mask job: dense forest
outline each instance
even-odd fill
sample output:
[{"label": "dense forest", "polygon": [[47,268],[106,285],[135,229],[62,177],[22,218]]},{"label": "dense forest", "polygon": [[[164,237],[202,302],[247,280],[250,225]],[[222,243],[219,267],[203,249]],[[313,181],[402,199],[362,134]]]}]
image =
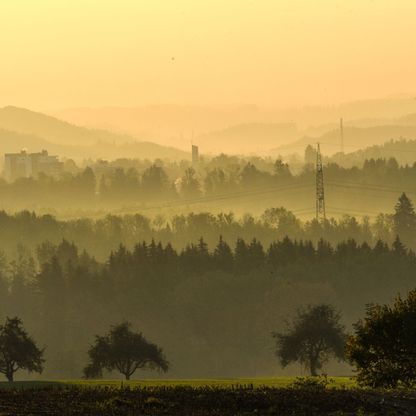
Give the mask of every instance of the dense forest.
[{"label": "dense forest", "polygon": [[[22,240],[10,256],[4,252],[0,257],[0,315],[5,316],[20,316],[46,351],[47,365],[44,377],[76,378],[80,376],[86,359],[86,350],[94,335],[116,322],[127,319],[165,349],[172,362],[171,376],[176,377],[202,377],[271,375],[281,372],[273,355],[270,333],[282,326],[286,315],[292,313],[297,306],[310,303],[328,302],[340,308],[347,326],[358,319],[369,302],[389,301],[398,291],[403,293],[415,287],[416,255],[408,247],[415,247],[416,215],[410,200],[403,194],[397,203],[391,221],[390,243],[377,239],[369,224],[358,224],[353,218],[347,221],[303,224],[285,209],[268,210],[262,220],[239,222],[230,217],[200,216],[178,217],[175,222],[156,231],[145,217],[107,218],[98,224],[88,220],[67,223],[26,213],[9,216],[4,213],[0,216],[2,247],[12,246],[14,235]],[[284,236],[294,224],[299,235],[291,238]],[[332,372],[349,372],[347,367],[332,367]],[[321,237],[325,232],[332,233],[332,242]],[[197,234],[193,242],[187,240]],[[355,240],[353,230],[360,238]],[[117,241],[117,247],[110,248]]]},{"label": "dense forest", "polygon": [[[36,259],[23,251],[17,260],[8,265],[3,259],[0,271],[1,316],[19,316],[45,350],[46,364],[44,377],[79,378],[87,358],[86,352],[95,335],[120,320],[127,319],[164,349],[172,364],[170,375],[174,377],[213,377],[270,375],[282,373],[274,356],[271,332],[282,327],[285,317],[301,304],[329,302],[342,310],[344,320],[348,325],[362,315],[364,307],[368,302],[388,300],[399,291],[406,291],[415,286],[416,257],[397,238],[391,247],[379,240],[373,247],[350,240],[342,242],[335,247],[322,239],[315,245],[310,241],[296,241],[286,238],[266,246],[256,239],[249,242],[238,239],[232,248],[220,238],[215,247],[209,248],[202,237],[198,243],[177,251],[170,245],[153,241],[140,243],[129,250],[123,245],[111,252],[105,262],[98,262],[85,252],[80,253],[76,246],[66,241],[56,245],[45,242],[36,249]],[[346,367],[334,367],[331,373],[348,372]]]},{"label": "dense forest", "polygon": [[[43,377],[76,378],[81,376],[87,359],[87,350],[95,335],[121,320],[128,320],[164,349],[172,364],[170,375],[174,377],[213,377],[271,375],[298,372],[291,367],[281,370],[274,356],[271,332],[281,329],[286,318],[299,306],[310,303],[329,302],[341,310],[347,328],[361,316],[367,303],[389,301],[395,294],[413,289],[416,266],[416,214],[411,201],[401,189],[412,189],[416,166],[401,166],[393,159],[368,160],[362,168],[345,169],[333,163],[325,167],[327,196],[336,184],[348,188],[351,179],[359,193],[361,202],[365,203],[365,196],[375,190],[379,198],[374,198],[378,210],[382,212],[382,192],[389,194],[387,212],[374,217],[346,215],[335,218],[329,215],[324,222],[301,219],[298,211],[268,204],[263,192],[281,193],[282,200],[314,198],[313,150],[302,172],[294,174],[288,165],[280,160],[253,159],[249,162],[224,156],[210,162],[210,169],[177,165],[174,172],[162,163],[132,166],[132,161],[108,166],[100,173],[96,166],[55,178],[43,176],[0,184],[1,202],[13,201],[25,205],[27,200],[38,200],[47,205],[113,207],[125,202],[143,201],[143,207],[168,203],[172,206],[224,200],[229,210],[220,212],[200,211],[153,215],[104,215],[95,219],[84,216],[65,220],[28,211],[0,213],[0,315],[20,317],[44,350],[47,364]],[[252,196],[263,208],[259,215],[233,213],[228,198],[231,194],[246,209],[239,196]],[[333,374],[345,374],[351,370],[345,365],[335,364],[330,369]],[[173,179],[182,171],[180,181]]]}]

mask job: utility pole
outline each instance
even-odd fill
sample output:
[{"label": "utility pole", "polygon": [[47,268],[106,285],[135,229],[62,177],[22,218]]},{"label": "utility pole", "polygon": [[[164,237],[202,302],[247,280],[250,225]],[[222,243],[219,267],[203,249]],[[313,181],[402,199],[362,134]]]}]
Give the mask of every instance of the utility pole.
[{"label": "utility pole", "polygon": [[321,144],[317,143],[316,167],[316,218],[318,222],[323,223],[326,218],[325,208],[324,185],[324,179],[323,172],[322,159],[320,149],[320,145]]},{"label": "utility pole", "polygon": [[341,153],[344,153],[344,133],[343,122],[343,118],[340,118],[340,141]]}]

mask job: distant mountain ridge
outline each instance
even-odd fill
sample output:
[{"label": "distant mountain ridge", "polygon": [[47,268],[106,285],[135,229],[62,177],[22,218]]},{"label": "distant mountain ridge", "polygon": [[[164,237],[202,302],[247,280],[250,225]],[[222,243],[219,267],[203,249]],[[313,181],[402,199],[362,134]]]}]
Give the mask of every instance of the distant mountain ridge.
[{"label": "distant mountain ridge", "polygon": [[[411,140],[416,139],[416,124],[409,123],[405,125],[385,125],[366,127],[344,126],[344,148],[346,153],[366,147],[377,145],[381,145],[388,141],[393,140],[406,139]],[[306,136],[287,145],[284,145],[271,149],[272,154],[284,154],[297,153],[302,154],[305,149],[308,145],[314,145],[319,142],[322,150],[324,154],[333,154],[341,151],[341,137],[340,128],[330,130],[323,134],[314,137],[310,136]]]},{"label": "distant mountain ridge", "polygon": [[222,130],[214,131],[197,137],[196,142],[201,145],[201,148],[213,152],[220,147],[225,152],[237,153],[252,152],[256,152],[260,154],[267,152],[269,148],[281,141],[294,140],[300,134],[295,123],[246,123],[231,126]]},{"label": "distant mountain ridge", "polygon": [[366,160],[375,159],[383,159],[388,160],[392,158],[396,159],[399,165],[409,165],[411,166],[416,163],[416,140],[409,140],[402,139],[398,140],[391,140],[386,142],[381,145],[375,145],[354,151],[345,153],[346,154],[337,153],[330,157],[325,157],[324,159],[326,163],[336,163],[344,167],[349,168],[353,166],[361,167]]},{"label": "distant mountain ridge", "polygon": [[[167,124],[178,125],[186,121],[189,127],[192,123],[224,124],[228,120],[234,120],[223,128],[219,128],[195,135],[193,140],[194,144],[200,145],[201,154],[217,154],[223,152],[235,154],[284,155],[292,153],[303,154],[305,147],[309,144],[321,143],[324,155],[330,156],[340,150],[339,118],[334,117],[332,122],[300,129],[295,122],[285,122],[277,112],[261,110],[254,106],[244,106],[227,109],[207,110],[203,107],[167,107],[170,112],[164,116],[165,106],[151,106],[138,109],[116,109],[126,120],[139,114],[141,118],[135,121],[135,125],[139,127],[141,121],[149,123],[166,120]],[[0,108],[0,152],[17,151],[24,147],[31,151],[38,151],[44,148],[59,155],[76,159],[95,158],[113,159],[117,158],[166,159],[190,159],[189,152],[161,143],[172,143],[185,149],[190,147],[191,137],[159,137],[156,145],[155,140],[139,140],[133,135],[86,127],[82,127],[49,115],[11,106]],[[364,115],[362,119],[344,118],[344,142],[345,152],[351,152],[357,149],[375,145],[380,145],[392,139],[416,139],[416,113],[399,113],[400,108],[406,111],[416,104],[414,98],[404,100],[386,100],[351,103],[338,107],[351,116],[356,113],[356,109],[362,109]],[[322,111],[326,109],[307,109],[300,109],[299,113],[306,112]],[[372,104],[381,112],[378,118],[376,112],[369,112]],[[328,114],[336,113],[338,108],[328,108]],[[144,133],[140,137],[153,137]],[[108,125],[112,125],[112,120],[109,116]],[[112,108],[106,109],[110,115]],[[390,118],[388,117],[390,108],[392,109]],[[96,122],[101,119],[97,115]],[[161,129],[167,127],[162,124]]]},{"label": "distant mountain ridge", "polygon": [[22,108],[8,106],[0,109],[0,128],[18,133],[37,136],[58,144],[75,145],[91,145],[101,140],[119,143],[122,142],[135,141],[131,136],[115,134],[104,130],[96,130],[77,126],[48,115]]},{"label": "distant mountain ridge", "polygon": [[38,151],[45,149],[62,157],[78,159],[95,158],[113,159],[117,158],[164,159],[182,159],[190,157],[187,152],[172,147],[164,146],[147,141],[140,141],[130,135],[122,135],[102,130],[95,130],[77,126],[47,115],[25,109],[10,106],[0,109],[0,153],[17,152],[26,147],[29,151]]},{"label": "distant mountain ridge", "polygon": [[252,105],[222,106],[217,107],[193,105],[166,105],[160,104],[135,107],[74,108],[54,112],[50,114],[75,124],[93,128],[103,128],[116,132],[121,132],[135,136],[152,138],[152,141],[162,144],[172,143],[175,139],[175,146],[187,149],[192,138],[214,131],[223,129],[229,126],[250,122],[260,122],[267,121],[257,107]]},{"label": "distant mountain ridge", "polygon": [[[254,105],[205,106],[197,105],[148,105],[129,107],[73,108],[52,112],[57,116],[72,123],[89,127],[106,129],[119,133],[129,134],[140,137],[149,137],[154,142],[164,145],[173,143],[177,147],[188,150],[191,139],[200,145],[201,152],[219,153],[226,152],[237,154],[245,152],[267,154],[270,150],[293,144],[306,136],[314,138],[338,129],[339,119],[343,117],[346,127],[358,127],[362,128],[389,125],[403,126],[415,124],[411,115],[416,112],[416,101],[413,95],[400,96],[353,101],[331,106],[301,106],[285,109],[261,107]],[[297,133],[278,131],[277,125],[296,125]],[[377,143],[381,143],[390,138],[388,134],[382,136]],[[376,140],[371,139],[367,144],[364,140],[361,146],[372,145]],[[400,134],[393,133],[392,138],[399,138]]]}]

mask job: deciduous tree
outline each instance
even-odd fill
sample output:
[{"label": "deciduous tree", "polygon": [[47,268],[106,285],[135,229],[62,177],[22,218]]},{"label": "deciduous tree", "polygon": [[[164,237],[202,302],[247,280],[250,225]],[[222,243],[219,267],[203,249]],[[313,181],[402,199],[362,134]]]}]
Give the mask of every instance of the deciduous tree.
[{"label": "deciduous tree", "polygon": [[24,329],[22,322],[18,317],[13,318],[6,318],[5,324],[0,327],[0,372],[6,376],[9,382],[13,382],[15,373],[21,369],[30,372],[34,372],[41,373],[43,369],[43,351],[38,348],[35,342],[27,333]]},{"label": "deciduous tree", "polygon": [[413,388],[416,384],[416,290],[412,290],[406,298],[397,297],[392,305],[380,305],[374,304],[367,307],[365,318],[354,324],[355,332],[348,340],[346,351],[349,361],[356,367],[358,375],[358,381],[363,385],[374,387],[385,387],[392,388],[402,385]]},{"label": "deciduous tree", "polygon": [[323,365],[332,356],[340,360],[344,360],[344,348],[346,337],[344,330],[344,326],[340,323],[340,314],[331,305],[321,304],[322,305],[309,306],[305,309],[298,309],[297,313],[292,322],[288,324],[285,332],[276,332],[272,334],[276,341],[276,354],[279,359],[282,366],[285,367],[291,363],[295,362],[299,362],[309,369],[311,375],[316,376]]},{"label": "deciduous tree", "polygon": [[125,376],[128,381],[137,369],[157,369],[165,372],[169,369],[169,365],[160,347],[147,341],[141,333],[136,333],[131,330],[131,323],[124,322],[111,328],[110,332],[104,336],[96,336],[95,344],[91,346],[88,352],[90,362],[88,366],[84,369],[84,373],[87,378],[101,377],[103,369],[110,371],[116,370]]}]

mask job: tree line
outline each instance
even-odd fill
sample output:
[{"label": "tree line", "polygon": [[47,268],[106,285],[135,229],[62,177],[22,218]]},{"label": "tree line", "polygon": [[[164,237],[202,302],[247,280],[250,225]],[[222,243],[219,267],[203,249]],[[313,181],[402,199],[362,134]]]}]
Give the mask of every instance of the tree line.
[{"label": "tree line", "polygon": [[220,237],[216,245],[210,248],[203,238],[178,251],[170,244],[153,241],[137,243],[131,250],[122,244],[102,262],[65,240],[58,244],[45,242],[37,247],[35,259],[25,252],[7,268],[3,267],[0,282],[0,316],[19,316],[43,346],[48,346],[44,353],[48,364],[44,376],[79,378],[87,360],[85,348],[96,333],[102,333],[108,326],[127,319],[140,328],[166,350],[172,364],[172,373],[177,376],[231,376],[270,372],[270,343],[268,334],[281,324],[283,314],[302,304],[328,300],[342,308],[348,323],[357,320],[365,304],[372,301],[383,301],[399,290],[404,291],[415,285],[416,257],[397,237],[391,246],[381,240],[372,246],[350,239],[334,246],[323,239],[316,243],[285,238],[265,246],[257,239],[246,241],[240,238],[231,246]]},{"label": "tree line", "polygon": [[[90,163],[83,169],[75,169],[64,173],[61,177],[55,178],[41,174],[38,178],[21,178],[12,183],[0,181],[0,198],[4,207],[25,207],[32,206],[65,209],[79,207],[98,210],[104,207],[118,207],[132,204],[142,208],[172,204],[200,203],[209,206],[213,199],[226,196],[228,201],[235,210],[241,205],[240,193],[249,194],[254,191],[275,189],[273,196],[275,203],[286,200],[309,207],[307,195],[291,195],[287,190],[301,187],[310,188],[313,199],[315,154],[313,148],[308,148],[305,155],[305,163],[300,167],[294,168],[280,158],[240,158],[232,156],[221,155],[206,161],[202,160],[198,165],[193,165],[186,161],[180,162],[170,162],[157,160],[152,163],[129,160],[120,160],[106,163],[100,162]],[[356,186],[369,186],[413,191],[416,177],[416,164],[400,166],[394,158],[367,159],[361,167],[345,168],[334,162],[329,162],[325,166],[325,177],[329,186],[339,183],[352,183]],[[334,191],[338,200],[342,201],[346,187]],[[377,208],[377,203],[369,201],[373,208]],[[389,196],[388,191],[385,197],[387,202]]]},{"label": "tree line", "polygon": [[220,235],[225,243],[232,244],[239,238],[250,241],[256,238],[266,246],[278,239],[282,239],[287,236],[294,240],[312,241],[315,245],[320,239],[324,239],[334,245],[341,241],[353,239],[359,244],[366,242],[372,246],[380,239],[392,245],[397,235],[408,248],[416,249],[416,216],[412,201],[403,193],[397,201],[394,214],[380,214],[373,222],[365,217],[360,220],[353,216],[346,215],[338,219],[331,218],[322,223],[315,220],[302,221],[293,213],[282,207],[266,209],[260,217],[245,215],[239,218],[231,212],[216,214],[207,212],[176,215],[168,218],[162,216],[148,217],[140,214],[119,216],[110,215],[97,219],[82,218],[71,220],[60,220],[50,215],[38,215],[26,210],[12,215],[0,210],[0,251],[3,262],[15,260],[25,251],[34,252],[45,240],[57,245],[63,239],[73,242],[81,251],[85,250],[100,261],[104,261],[110,251],[116,249],[118,245],[122,244],[131,249],[137,241],[150,240],[160,241],[164,244],[170,243],[175,250],[180,250],[191,242],[196,242],[203,234],[205,243],[211,246],[216,244]]}]

